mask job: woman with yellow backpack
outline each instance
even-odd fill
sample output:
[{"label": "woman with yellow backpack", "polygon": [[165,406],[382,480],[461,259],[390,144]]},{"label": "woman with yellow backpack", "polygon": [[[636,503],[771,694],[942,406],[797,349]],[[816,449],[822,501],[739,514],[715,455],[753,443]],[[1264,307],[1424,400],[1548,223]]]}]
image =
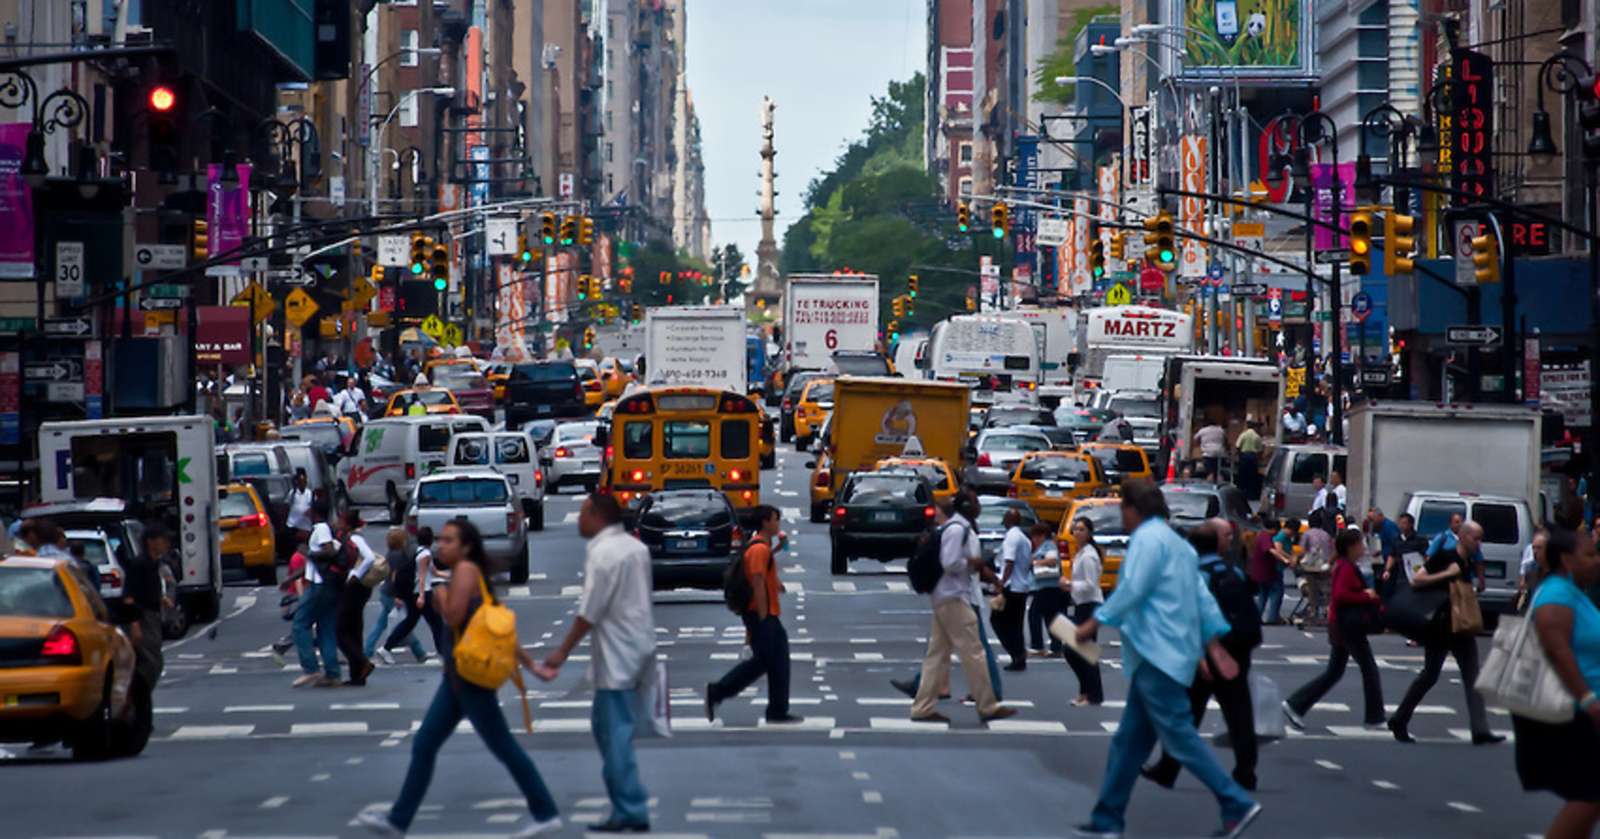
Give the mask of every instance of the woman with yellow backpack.
[{"label": "woman with yellow backpack", "polygon": [[433,590],[434,605],[449,630],[441,635],[439,651],[445,675],[415,736],[410,766],[398,798],[387,813],[369,809],[358,816],[358,822],[380,836],[404,837],[429,785],[439,750],[464,717],[469,720],[490,751],[510,772],[527,801],[533,821],[512,836],[531,837],[556,832],[562,827],[555,802],[530,758],[514,739],[498,703],[497,690],[509,679],[522,685],[517,673],[518,664],[535,673],[533,660],[517,645],[514,613],[495,598],[487,582],[487,559],[478,529],[464,518],[446,523],[434,540],[433,561],[451,570],[450,582]]}]

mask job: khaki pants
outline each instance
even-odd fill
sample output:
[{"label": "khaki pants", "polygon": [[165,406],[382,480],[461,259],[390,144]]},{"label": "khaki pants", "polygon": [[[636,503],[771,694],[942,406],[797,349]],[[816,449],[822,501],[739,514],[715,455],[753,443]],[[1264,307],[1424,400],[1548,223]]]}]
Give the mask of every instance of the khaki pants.
[{"label": "khaki pants", "polygon": [[988,674],[984,653],[979,634],[978,619],[971,606],[958,598],[935,603],[927,650],[922,668],[920,685],[911,710],[912,718],[925,717],[935,712],[941,685],[947,685],[952,650],[957,654],[980,717],[989,717],[999,709]]}]

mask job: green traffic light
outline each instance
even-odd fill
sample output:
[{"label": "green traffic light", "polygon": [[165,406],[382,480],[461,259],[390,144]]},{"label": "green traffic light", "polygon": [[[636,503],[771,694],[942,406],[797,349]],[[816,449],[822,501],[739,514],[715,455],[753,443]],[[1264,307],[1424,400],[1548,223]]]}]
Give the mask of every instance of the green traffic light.
[{"label": "green traffic light", "polygon": [[1175,254],[1169,250],[1162,250],[1159,255],[1159,259],[1161,262],[1168,263],[1175,261]]},{"label": "green traffic light", "polygon": [[1003,239],[1005,234],[1004,229],[997,227],[992,228],[992,234],[995,239]]},{"label": "green traffic light", "polygon": [[521,261],[525,262],[530,262],[533,257],[531,251],[524,250],[520,256]]},{"label": "green traffic light", "polygon": [[436,291],[445,291],[447,287],[447,280],[444,278],[434,278],[433,284]]},{"label": "green traffic light", "polygon": [[423,271],[423,266],[419,263],[413,263],[410,268],[412,274],[416,275],[420,275]]},{"label": "green traffic light", "polygon": [[961,222],[958,226],[959,232],[966,233],[970,231],[970,225]]},{"label": "green traffic light", "polygon": [[1099,278],[1104,276],[1105,272],[1104,268],[1100,266],[1095,266],[1093,270],[1094,277]]}]

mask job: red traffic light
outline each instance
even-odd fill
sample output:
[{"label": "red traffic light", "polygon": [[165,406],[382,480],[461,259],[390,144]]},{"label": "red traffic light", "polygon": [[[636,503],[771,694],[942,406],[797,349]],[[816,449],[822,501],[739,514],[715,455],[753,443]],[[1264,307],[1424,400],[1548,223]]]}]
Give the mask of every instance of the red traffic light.
[{"label": "red traffic light", "polygon": [[155,111],[164,113],[172,110],[176,103],[176,97],[174,92],[171,88],[164,86],[156,86],[149,92],[148,101],[151,108]]}]

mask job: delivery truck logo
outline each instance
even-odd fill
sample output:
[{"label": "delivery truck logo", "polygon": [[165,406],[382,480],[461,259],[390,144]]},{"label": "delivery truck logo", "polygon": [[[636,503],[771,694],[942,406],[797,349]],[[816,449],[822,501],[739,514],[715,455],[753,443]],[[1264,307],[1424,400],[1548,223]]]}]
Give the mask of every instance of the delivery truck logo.
[{"label": "delivery truck logo", "polygon": [[900,400],[883,414],[879,433],[875,438],[875,444],[903,443],[916,434],[916,416],[910,400]]}]

